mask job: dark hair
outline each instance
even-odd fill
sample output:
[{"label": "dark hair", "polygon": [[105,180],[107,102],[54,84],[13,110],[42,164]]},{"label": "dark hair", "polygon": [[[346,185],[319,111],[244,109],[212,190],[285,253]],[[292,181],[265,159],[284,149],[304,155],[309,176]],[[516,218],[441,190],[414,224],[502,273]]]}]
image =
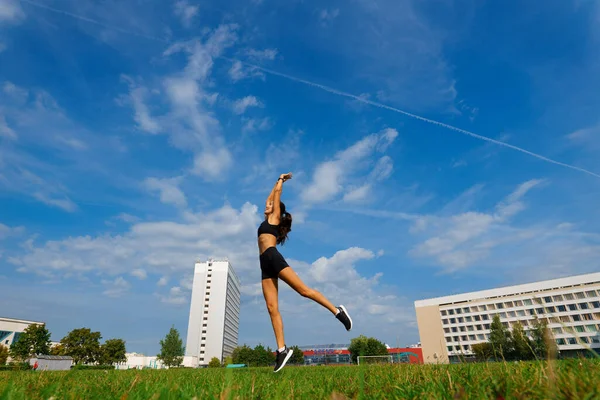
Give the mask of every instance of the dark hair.
[{"label": "dark hair", "polygon": [[277,244],[283,244],[287,239],[287,234],[291,231],[292,221],[292,215],[286,211],[286,208],[284,203],[280,201],[280,210],[281,214],[280,217],[279,232],[279,236],[277,239]]}]

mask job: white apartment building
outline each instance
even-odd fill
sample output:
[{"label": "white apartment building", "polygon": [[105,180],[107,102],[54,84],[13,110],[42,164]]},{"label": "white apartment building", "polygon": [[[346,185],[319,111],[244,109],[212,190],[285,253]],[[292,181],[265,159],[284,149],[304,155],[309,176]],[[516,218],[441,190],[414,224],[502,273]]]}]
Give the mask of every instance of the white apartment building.
[{"label": "white apartment building", "polygon": [[9,348],[13,343],[17,341],[19,337],[29,325],[34,324],[39,325],[43,325],[45,324],[42,322],[16,319],[0,317],[0,345],[3,345]]},{"label": "white apartment building", "polygon": [[194,367],[207,365],[214,356],[222,362],[226,357],[231,355],[238,342],[241,285],[239,279],[228,260],[209,260],[205,262],[196,261],[193,282],[184,365]]},{"label": "white apartment building", "polygon": [[499,314],[500,319],[504,326],[511,328],[518,320],[527,332],[532,328],[535,317],[547,321],[561,353],[566,354],[587,349],[600,350],[600,272],[575,276],[507,287],[415,301],[417,320],[423,352],[424,362],[429,363],[449,362],[457,359],[459,355],[466,356],[473,355],[471,345],[489,340],[490,325],[495,314]]}]

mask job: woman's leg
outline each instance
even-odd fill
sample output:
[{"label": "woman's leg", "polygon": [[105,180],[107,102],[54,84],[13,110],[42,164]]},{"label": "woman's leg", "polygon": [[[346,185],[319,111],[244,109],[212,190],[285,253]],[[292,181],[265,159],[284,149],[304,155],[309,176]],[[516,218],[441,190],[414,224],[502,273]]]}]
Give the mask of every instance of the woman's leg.
[{"label": "woman's leg", "polygon": [[279,272],[279,278],[281,279],[302,296],[311,299],[326,308],[335,315],[340,311],[323,295],[318,291],[308,287],[304,283],[291,267],[287,267]]},{"label": "woman's leg", "polygon": [[283,348],[285,344],[282,319],[278,307],[278,282],[277,278],[268,278],[262,280],[262,289],[266,304],[271,320],[278,348],[279,349]]}]

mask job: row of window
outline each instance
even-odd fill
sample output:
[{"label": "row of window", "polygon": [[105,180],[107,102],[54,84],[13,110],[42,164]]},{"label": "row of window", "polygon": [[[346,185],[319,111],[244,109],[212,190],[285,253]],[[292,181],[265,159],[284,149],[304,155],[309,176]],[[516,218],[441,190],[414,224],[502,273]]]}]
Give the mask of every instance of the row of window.
[{"label": "row of window", "polygon": [[[557,345],[576,345],[581,343],[588,344],[596,344],[600,343],[600,336],[587,337],[589,336],[583,336],[578,338],[573,337],[565,338],[559,338],[555,339]],[[471,345],[467,344],[451,346],[450,344],[447,348],[450,353],[454,351],[459,352],[464,351],[469,352],[473,351]]]},{"label": "row of window", "polygon": [[[576,304],[562,305],[534,308],[523,310],[519,310],[497,313],[502,318],[511,318],[531,316],[558,313],[565,312],[582,311],[596,309],[600,309],[600,301],[594,301],[589,303],[585,302]],[[442,322],[444,325],[469,322],[486,321],[490,319],[489,314],[483,314],[479,315],[472,315],[461,317],[442,318]],[[594,313],[599,316],[600,316],[600,313]]]},{"label": "row of window", "polygon": [[[600,324],[590,324],[586,325],[580,325],[572,327],[568,327],[564,328],[560,327],[552,328],[552,333],[556,335],[564,334],[585,333],[596,333],[600,331]],[[487,333],[480,333],[476,334],[473,334],[457,336],[446,336],[445,338],[446,342],[450,343],[452,342],[482,340],[488,340],[490,335]],[[525,332],[530,331],[526,329]]]},{"label": "row of window", "polygon": [[537,304],[565,301],[598,297],[600,296],[600,291],[592,290],[583,291],[574,293],[568,293],[542,297],[542,298],[518,300],[478,305],[467,307],[462,307],[451,309],[447,309],[441,310],[442,316],[451,315],[458,315],[473,312],[484,311],[508,308],[526,306],[530,306],[534,304],[534,301]]},{"label": "row of window", "polygon": [[[578,322],[600,320],[600,315],[585,314],[581,315],[569,315],[558,317],[540,318],[539,321],[549,324],[569,323]],[[489,322],[484,324],[468,325],[469,326],[447,327],[443,328],[446,334],[462,332],[469,332],[489,330],[491,325]],[[502,322],[502,325],[507,328],[513,328],[518,322],[525,328],[534,325],[535,321],[534,319],[524,319],[524,320],[505,322],[507,321]]]}]

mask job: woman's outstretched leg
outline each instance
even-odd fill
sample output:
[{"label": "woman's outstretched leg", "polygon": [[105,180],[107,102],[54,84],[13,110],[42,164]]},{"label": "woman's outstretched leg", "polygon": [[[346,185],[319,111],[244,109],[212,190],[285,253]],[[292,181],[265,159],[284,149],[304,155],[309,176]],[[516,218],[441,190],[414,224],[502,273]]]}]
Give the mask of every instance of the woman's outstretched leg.
[{"label": "woman's outstretched leg", "polygon": [[262,289],[266,304],[271,320],[275,336],[278,349],[284,348],[285,343],[282,319],[278,307],[278,282],[277,278],[262,279]]},{"label": "woman's outstretched leg", "polygon": [[310,299],[320,304],[334,314],[337,319],[345,326],[346,330],[351,330],[353,322],[344,306],[335,307],[326,297],[316,290],[309,287],[305,284],[291,267],[287,267],[279,272],[279,278],[281,279],[302,296]]}]

